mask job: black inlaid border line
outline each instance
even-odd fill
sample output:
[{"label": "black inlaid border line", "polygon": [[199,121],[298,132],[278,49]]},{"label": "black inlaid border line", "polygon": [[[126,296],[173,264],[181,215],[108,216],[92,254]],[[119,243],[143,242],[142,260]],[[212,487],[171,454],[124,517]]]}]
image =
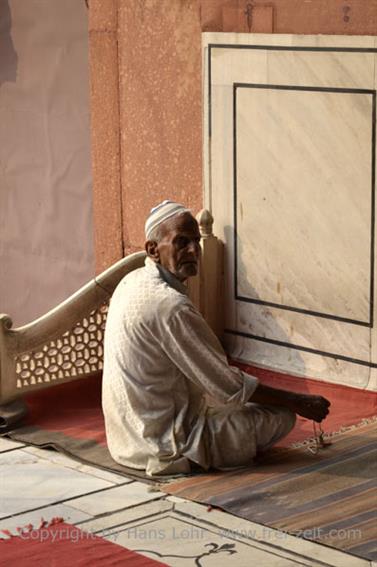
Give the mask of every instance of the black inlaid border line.
[{"label": "black inlaid border line", "polygon": [[374,283],[375,249],[375,170],[376,148],[376,91],[374,91],[372,97],[373,97],[372,112],[372,137],[371,144],[372,160],[371,183],[372,187],[371,194],[371,246],[370,255],[371,253],[370,268],[371,271],[370,276],[370,325],[373,329],[374,321]]},{"label": "black inlaid border line", "polygon": [[[13,447],[6,449],[0,451],[0,458],[3,453],[7,453],[13,451],[20,450],[18,449],[23,449],[28,446],[23,444],[17,447]],[[0,436],[0,441],[3,437],[5,439],[9,439],[4,436]],[[12,441],[11,439],[8,440]],[[0,520],[1,522],[1,517]]]},{"label": "black inlaid border line", "polygon": [[[82,493],[74,496],[70,496],[59,500],[48,502],[42,505],[32,508],[12,513],[5,516],[0,517],[0,521],[1,521],[32,512],[44,509],[44,508],[51,507],[74,500],[84,497],[107,491],[120,486],[128,485],[132,483],[127,482],[116,484],[98,489],[91,491]],[[98,478],[97,476],[92,478]]]},{"label": "black inlaid border line", "polygon": [[[283,551],[289,554],[294,562],[298,565],[307,566],[307,562],[302,562],[308,558],[308,556],[295,551],[288,550],[282,546],[254,538],[252,536],[246,535],[240,539],[235,532],[237,530],[228,529],[216,524],[175,509],[166,513],[159,513],[162,515],[157,519],[172,519],[185,525],[189,525],[201,530],[204,530],[217,536],[223,532],[227,532],[224,538],[258,550],[265,550],[267,545],[269,554],[281,558],[279,551]],[[120,529],[116,532],[110,532],[109,537],[115,535],[153,523],[157,520],[151,516],[146,518],[146,521],[138,522],[138,520],[130,521],[131,526],[122,525],[118,526],[125,529]],[[160,558],[169,557],[174,557],[186,559],[194,557],[175,554],[159,554]],[[146,549],[136,548],[132,550],[140,553],[144,552],[159,553],[151,549]],[[330,565],[316,559],[316,563],[327,567]],[[97,534],[103,532],[103,529],[99,529],[93,533]],[[278,533],[280,531],[275,528],[268,528]],[[289,534],[292,538],[296,536]],[[198,552],[198,556],[202,555]]]},{"label": "black inlaid border line", "polygon": [[262,342],[271,344],[282,347],[288,348],[326,357],[343,361],[372,368],[377,368],[377,363],[369,362],[363,360],[350,357],[344,355],[336,354],[311,348],[298,345],[286,342],[259,336],[240,331],[237,331],[229,329],[225,329],[225,333],[243,337]]},{"label": "black inlaid border line", "polygon": [[318,92],[340,93],[351,94],[363,94],[374,95],[376,91],[372,89],[351,88],[335,87],[326,87],[308,86],[286,85],[263,84],[255,83],[245,83],[237,82],[232,85],[237,88],[263,89],[286,90]]},{"label": "black inlaid border line", "polygon": [[[210,139],[212,132],[212,49],[235,49],[258,50],[277,51],[308,52],[348,53],[377,53],[377,48],[330,47],[288,46],[256,45],[217,44],[210,43],[207,44],[208,52],[208,133]],[[376,363],[371,363],[353,358],[317,350],[281,342],[240,332],[225,330],[225,332],[231,333],[242,336],[289,348],[306,351],[336,359],[341,359],[356,364],[372,367],[377,367]],[[376,138],[375,131],[376,120],[375,107],[376,106],[374,102],[374,126],[372,136],[374,143]],[[374,223],[374,199],[372,214]],[[375,181],[375,169],[372,173]],[[373,246],[374,244],[374,233],[373,235]]]},{"label": "black inlaid border line", "polygon": [[334,47],[296,46],[262,45],[232,44],[218,44],[210,43],[207,45],[208,51],[208,131],[209,137],[211,137],[212,131],[212,86],[211,82],[212,78],[212,49],[253,50],[280,51],[303,52],[311,52],[348,53],[377,53],[377,48],[365,48],[343,47]]},{"label": "black inlaid border line", "polygon": [[241,302],[247,303],[251,303],[280,309],[299,313],[305,315],[313,316],[338,321],[350,324],[354,324],[365,327],[371,328],[373,326],[368,322],[366,322],[343,317],[334,315],[331,315],[306,309],[293,307],[262,300],[256,299],[235,295],[235,299]]},{"label": "black inlaid border line", "polygon": [[[374,208],[375,204],[375,137],[376,115],[376,91],[368,89],[350,89],[346,88],[280,85],[242,83],[233,83],[233,184],[234,248],[234,298],[239,301],[258,304],[295,312],[310,316],[320,317],[366,327],[373,327],[374,289],[374,256],[375,252],[374,248],[375,216]],[[372,134],[371,147],[372,151],[371,156],[371,226],[370,249],[370,271],[369,275],[370,279],[369,290],[369,321],[364,321],[297,307],[293,307],[268,301],[242,296],[238,294],[238,242],[237,229],[238,225],[237,216],[237,104],[237,88],[293,91],[339,93],[348,94],[363,94],[372,96]]]},{"label": "black inlaid border line", "polygon": [[[264,550],[267,546],[277,550],[287,552],[291,554],[293,560],[299,564],[303,564],[297,560],[304,559],[308,559],[308,555],[306,555],[297,551],[287,550],[287,548],[272,542],[272,538],[264,539],[258,539],[252,535],[247,534],[242,536],[242,539],[237,539],[236,535],[236,541],[250,545],[243,540],[247,539],[255,543],[260,544],[260,547],[255,545],[253,547]],[[221,525],[202,517],[200,520],[194,515],[175,508],[174,513],[190,519],[193,520],[193,526],[195,521],[219,530],[223,533],[228,534],[226,537],[232,538],[237,531],[231,528],[227,528],[221,521]],[[279,539],[280,532],[278,528],[269,527],[269,530],[276,534],[276,539]],[[329,564],[316,559],[318,565],[322,565],[325,567],[330,567]],[[297,537],[294,535],[288,533],[289,537]],[[226,512],[225,508],[221,509]],[[293,559],[296,555],[297,559]],[[306,567],[307,563],[305,563]]]}]

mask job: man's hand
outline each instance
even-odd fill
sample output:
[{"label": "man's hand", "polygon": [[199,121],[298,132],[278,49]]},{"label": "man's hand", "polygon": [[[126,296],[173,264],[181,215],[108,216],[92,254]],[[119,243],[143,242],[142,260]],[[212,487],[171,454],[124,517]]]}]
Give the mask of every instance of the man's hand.
[{"label": "man's hand", "polygon": [[290,405],[290,409],[294,412],[305,418],[313,420],[317,422],[320,422],[328,416],[330,403],[326,398],[317,395],[295,394]]},{"label": "man's hand", "polygon": [[259,384],[249,401],[266,405],[273,405],[286,407],[293,412],[298,414],[305,418],[320,422],[328,416],[330,403],[326,398],[316,395],[301,394],[273,388]]}]

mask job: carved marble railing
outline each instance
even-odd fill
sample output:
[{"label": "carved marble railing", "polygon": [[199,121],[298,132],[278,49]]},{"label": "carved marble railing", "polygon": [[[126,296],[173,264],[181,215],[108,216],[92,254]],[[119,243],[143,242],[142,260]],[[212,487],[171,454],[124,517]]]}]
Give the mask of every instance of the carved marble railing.
[{"label": "carved marble railing", "polygon": [[213,235],[213,224],[214,220],[211,213],[205,209],[200,211],[196,217],[199,225],[201,236],[202,258],[200,265],[198,276],[189,279],[188,283],[189,295],[191,299],[198,308],[216,335],[221,338],[223,333],[224,323],[223,289],[224,279],[224,247],[223,242]]},{"label": "carved marble railing", "polygon": [[[61,382],[89,376],[102,370],[103,362],[103,339],[109,300],[119,281],[129,272],[144,265],[145,252],[137,252],[122,259],[87,284],[65,301],[43,316],[27,325],[13,329],[11,318],[6,315],[0,315],[0,403],[4,404],[30,391],[45,388]],[[222,245],[212,233],[213,219],[208,211],[201,211],[198,216],[202,239],[202,259],[199,276],[192,279],[189,284],[190,295],[216,333],[221,334],[222,328],[219,308],[222,253]]]}]

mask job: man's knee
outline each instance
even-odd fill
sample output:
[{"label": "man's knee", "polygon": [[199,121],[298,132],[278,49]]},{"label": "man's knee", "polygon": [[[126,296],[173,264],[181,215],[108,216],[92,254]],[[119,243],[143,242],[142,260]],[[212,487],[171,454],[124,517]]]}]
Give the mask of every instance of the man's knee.
[{"label": "man's knee", "polygon": [[263,451],[274,445],[288,434],[294,427],[296,420],[296,414],[284,407],[271,406],[265,407],[259,412],[256,420],[257,424],[256,431],[257,446],[259,451]]}]

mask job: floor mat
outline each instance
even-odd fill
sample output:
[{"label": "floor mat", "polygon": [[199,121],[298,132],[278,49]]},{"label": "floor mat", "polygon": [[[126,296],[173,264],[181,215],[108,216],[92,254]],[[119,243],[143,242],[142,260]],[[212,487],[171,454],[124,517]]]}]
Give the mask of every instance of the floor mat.
[{"label": "floor mat", "polygon": [[352,427],[349,431],[331,437],[332,444],[315,454],[303,449],[282,448],[273,450],[251,469],[228,472],[218,472],[173,482],[163,488],[165,492],[187,499],[215,506],[242,518],[330,546],[367,559],[377,559],[377,500],[376,496],[377,478],[377,420],[372,420],[367,424]]},{"label": "floor mat", "polygon": [[[6,434],[14,440],[42,447],[50,447],[67,454],[83,462],[120,473],[132,478],[145,480],[151,482],[144,472],[120,465],[113,460],[107,448],[101,404],[101,376],[93,377],[57,385],[48,389],[29,394],[24,398],[28,408],[28,414],[21,426],[10,431]],[[262,383],[276,387],[302,392],[321,394],[331,400],[331,413],[322,426],[326,432],[338,431],[342,426],[347,426],[358,422],[377,413],[377,393],[306,379],[294,377],[252,367],[242,367],[247,371],[259,377]],[[293,431],[278,445],[287,447],[293,442],[300,442],[313,435],[313,423],[299,417]]]},{"label": "floor mat", "polygon": [[[315,456],[304,445],[299,449],[286,448],[293,442],[300,443],[313,434],[312,423],[299,417],[294,431],[268,456],[269,462],[230,473],[198,474],[168,483],[162,490],[189,499],[218,506],[235,515],[331,545],[363,557],[371,558],[376,556],[376,549],[371,538],[375,521],[375,511],[371,509],[373,479],[372,468],[377,462],[373,449],[375,425],[368,425],[335,437],[332,446],[322,450]],[[7,433],[14,440],[44,447],[52,447],[83,462],[148,482],[159,480],[170,480],[165,477],[150,479],[143,472],[121,466],[112,459],[107,448],[100,400],[101,382],[99,376],[75,381],[31,394],[26,397],[29,414],[22,426]],[[325,395],[332,402],[331,411],[323,426],[327,433],[339,430],[376,414],[377,394],[342,386],[293,377],[249,367],[248,371],[258,376],[263,383],[280,388]]]},{"label": "floor mat", "polygon": [[31,526],[21,531],[18,535],[6,540],[0,539],[0,566],[16,565],[20,567],[40,566],[55,567],[88,566],[88,565],[121,567],[125,565],[129,567],[161,567],[167,564],[152,559],[90,533],[81,530],[76,526],[63,522],[58,522],[51,525],[35,529]]},{"label": "floor mat", "polygon": [[[265,369],[255,367],[239,363],[231,362],[245,371],[259,378],[261,382],[272,387],[307,394],[316,394],[324,396],[331,401],[330,414],[322,425],[326,433],[339,431],[342,427],[360,423],[362,419],[377,416],[377,392],[359,389],[312,379],[296,377]],[[313,435],[313,422],[299,416],[292,432],[278,444],[287,447],[292,443],[302,441]]]},{"label": "floor mat", "polygon": [[[8,436],[13,440],[56,449],[84,462],[123,474],[132,478],[150,480],[143,472],[120,465],[113,460],[107,448],[103,417],[101,407],[101,376],[94,376],[81,380],[77,380],[29,394],[24,398],[29,412],[22,425],[8,432]],[[295,377],[248,366],[242,368],[258,377],[262,383],[275,387],[301,392],[321,394],[331,400],[331,413],[322,426],[326,432],[337,431],[342,427],[354,424],[377,413],[377,393],[333,384]],[[313,423],[299,416],[294,430],[278,445],[288,447],[291,443],[302,441],[313,435]]]},{"label": "floor mat", "polygon": [[106,470],[117,472],[131,478],[153,483],[154,481],[147,477],[143,471],[123,466],[113,460],[107,447],[103,416],[101,408],[101,376],[95,376],[58,385],[45,390],[29,394],[25,397],[28,413],[21,426],[7,432],[6,436],[18,441],[44,448],[51,448],[68,455],[86,464],[94,465]]}]

